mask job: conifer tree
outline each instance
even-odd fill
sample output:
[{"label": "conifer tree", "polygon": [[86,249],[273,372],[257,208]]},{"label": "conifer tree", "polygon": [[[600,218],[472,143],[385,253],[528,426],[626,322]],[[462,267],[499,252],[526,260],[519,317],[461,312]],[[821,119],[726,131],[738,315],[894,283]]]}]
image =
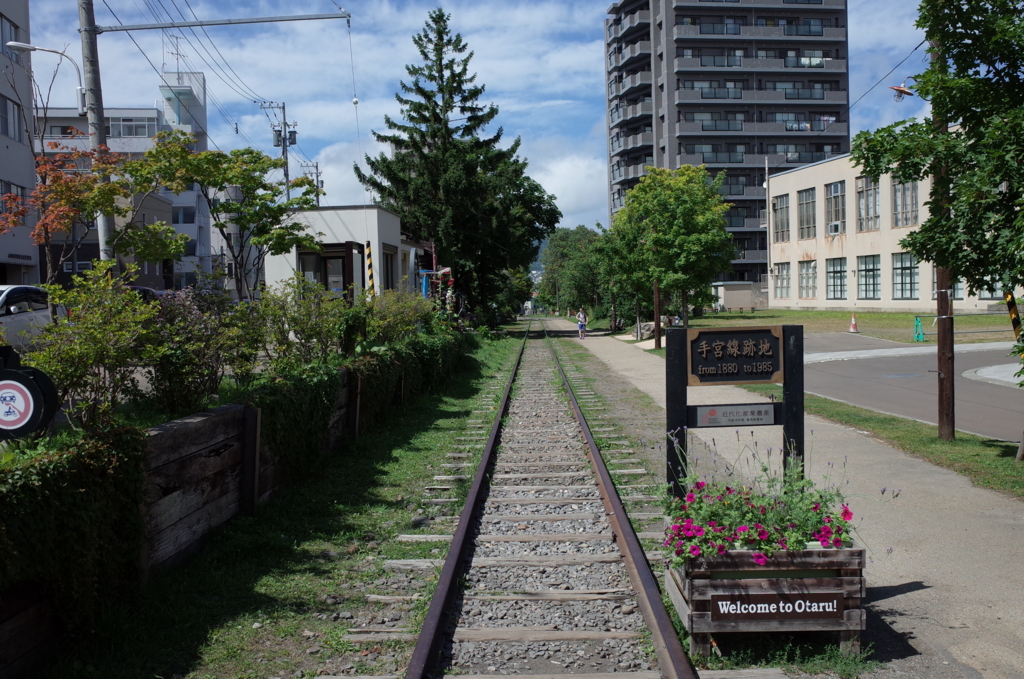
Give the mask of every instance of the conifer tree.
[{"label": "conifer tree", "polygon": [[497,106],[479,103],[485,89],[468,70],[473,54],[460,35],[449,32],[449,15],[438,9],[431,11],[424,29],[413,38],[423,63],[405,66],[411,82],[402,81],[396,97],[401,106],[402,122],[384,116],[388,134],[374,133],[376,140],[390,146],[394,153],[365,158],[370,173],[354,168],[359,181],[378,196],[380,204],[400,215],[403,231],[434,244],[440,265],[453,267],[457,288],[477,305],[487,305],[508,281],[503,272],[528,266],[536,256],[540,242],[562,217],[550,195],[525,173],[527,163],[516,155],[521,142],[518,138],[507,148],[501,148],[502,128],[487,136],[486,129],[498,116]]}]

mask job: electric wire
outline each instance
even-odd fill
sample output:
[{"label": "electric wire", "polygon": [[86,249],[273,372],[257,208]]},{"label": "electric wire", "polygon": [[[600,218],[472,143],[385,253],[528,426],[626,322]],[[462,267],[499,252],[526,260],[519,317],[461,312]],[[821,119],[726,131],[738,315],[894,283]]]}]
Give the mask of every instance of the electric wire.
[{"label": "electric wire", "polygon": [[[241,77],[229,63],[220,51],[215,42],[207,32],[205,27],[201,27],[202,32],[207,38],[213,48],[221,58],[224,64],[245,88],[251,92],[256,99],[266,101],[267,99],[257,94]],[[199,19],[190,4],[188,0],[184,0],[185,4],[194,18],[198,21]]]},{"label": "electric wire", "polygon": [[[186,110],[189,114],[190,118],[217,150],[221,150],[219,146],[210,134],[207,129],[196,120],[188,106],[172,88],[169,88],[178,104]],[[162,74],[135,39],[130,30],[125,32],[150,66],[160,78],[161,82],[165,82]],[[104,5],[120,26],[124,24],[110,6],[107,0],[102,0]]]}]

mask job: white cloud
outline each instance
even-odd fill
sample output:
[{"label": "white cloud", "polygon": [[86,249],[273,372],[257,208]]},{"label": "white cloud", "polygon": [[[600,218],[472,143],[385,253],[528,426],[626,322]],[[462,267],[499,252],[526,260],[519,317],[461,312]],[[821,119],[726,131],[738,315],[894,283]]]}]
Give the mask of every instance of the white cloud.
[{"label": "white cloud", "polygon": [[[273,152],[269,121],[244,87],[263,97],[288,103],[288,119],[297,121],[301,149],[321,163],[330,204],[362,203],[362,191],[350,170],[361,146],[364,153],[380,152],[369,131],[384,131],[383,116],[400,113],[394,97],[400,80],[409,81],[404,66],[420,59],[410,37],[421,30],[435,2],[424,0],[364,0],[356,4],[343,3],[352,14],[351,33],[361,138],[357,139],[348,25],[338,20],[207,28],[221,54],[205,55],[193,33],[179,44],[188,61],[207,73],[208,87],[227,111],[227,120],[212,107],[209,114],[210,136],[223,149],[235,148],[248,143],[234,132],[234,123],[266,152]],[[603,24],[608,0],[445,0],[440,3],[452,15],[451,24],[475,54],[471,67],[486,90],[483,100],[502,107],[497,123],[504,127],[507,141],[522,136],[522,155],[531,161],[530,174],[557,196],[566,227],[607,221]],[[923,102],[908,99],[897,105],[887,87],[925,69],[923,48],[888,77],[883,77],[924,38],[914,26],[916,1],[850,0],[849,23],[852,100],[880,82],[851,112],[852,130],[869,129],[923,112]],[[129,37],[119,32],[99,36],[105,103],[109,106],[150,106],[158,97],[158,78]],[[49,47],[67,47],[72,57],[80,53],[76,6],[63,0],[31,0],[34,43]],[[288,15],[337,11],[330,0],[210,0],[191,3],[199,18]],[[173,70],[171,43],[154,30],[132,33],[158,70],[166,61]],[[154,22],[132,0],[106,0],[124,23]],[[74,69],[63,67],[54,90],[54,105],[73,106]],[[35,54],[32,61],[39,79],[46,79],[56,66],[56,56]],[[241,92],[234,91],[202,61],[220,61],[222,54],[234,71],[222,76]],[[117,24],[100,1],[96,10],[99,24]]]}]

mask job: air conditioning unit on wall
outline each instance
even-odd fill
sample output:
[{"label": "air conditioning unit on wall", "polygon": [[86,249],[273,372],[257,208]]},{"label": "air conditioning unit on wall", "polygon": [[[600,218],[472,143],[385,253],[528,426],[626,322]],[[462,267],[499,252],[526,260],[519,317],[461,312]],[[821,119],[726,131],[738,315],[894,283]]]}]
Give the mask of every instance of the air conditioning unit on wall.
[{"label": "air conditioning unit on wall", "polygon": [[841,222],[831,222],[827,224],[827,235],[832,236],[838,236],[841,232]]}]

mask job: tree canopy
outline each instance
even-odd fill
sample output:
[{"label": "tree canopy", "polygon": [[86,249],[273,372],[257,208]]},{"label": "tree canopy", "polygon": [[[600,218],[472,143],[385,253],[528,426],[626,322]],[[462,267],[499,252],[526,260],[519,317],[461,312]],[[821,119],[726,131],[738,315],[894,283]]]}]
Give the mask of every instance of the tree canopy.
[{"label": "tree canopy", "polygon": [[457,289],[477,304],[492,304],[508,281],[506,271],[524,268],[535,259],[540,243],[554,228],[561,216],[552,196],[526,174],[527,163],[517,155],[521,140],[517,139],[507,148],[501,148],[502,128],[487,136],[485,131],[498,115],[498,107],[479,103],[485,89],[468,70],[472,54],[460,35],[450,33],[448,13],[440,9],[431,11],[424,29],[412,38],[423,62],[405,66],[411,82],[402,81],[396,98],[401,106],[401,122],[385,116],[386,134],[374,132],[376,140],[391,147],[393,153],[365,158],[369,173],[355,165],[357,179],[379,197],[380,205],[399,214],[403,229],[415,237],[432,242],[440,265],[453,268]]},{"label": "tree canopy", "polygon": [[619,261],[615,268],[622,283],[638,293],[657,282],[662,293],[681,293],[683,314],[695,294],[700,296],[709,288],[716,275],[729,269],[735,250],[731,235],[724,229],[724,215],[729,206],[718,193],[723,177],[712,181],[704,166],[684,166],[674,170],[650,167],[639,183],[627,192],[624,206],[616,215],[610,233],[614,243],[612,250]]},{"label": "tree canopy", "polygon": [[928,219],[900,243],[920,259],[949,269],[954,278],[964,279],[972,291],[987,289],[999,281],[1008,286],[1024,285],[1024,134],[1024,8],[1015,0],[922,0],[916,25],[924,30],[934,56],[928,69],[914,77],[913,92],[931,102],[932,116],[921,121],[909,119],[854,137],[852,158],[874,179],[890,172],[897,183],[932,177]]},{"label": "tree canopy", "polygon": [[598,243],[601,237],[595,230],[580,225],[572,229],[562,227],[555,230],[547,240],[545,249],[541,254],[540,261],[543,266],[543,272],[538,291],[538,301],[546,307],[563,310],[585,307],[592,309],[598,304],[601,285],[601,263],[598,252]]}]

